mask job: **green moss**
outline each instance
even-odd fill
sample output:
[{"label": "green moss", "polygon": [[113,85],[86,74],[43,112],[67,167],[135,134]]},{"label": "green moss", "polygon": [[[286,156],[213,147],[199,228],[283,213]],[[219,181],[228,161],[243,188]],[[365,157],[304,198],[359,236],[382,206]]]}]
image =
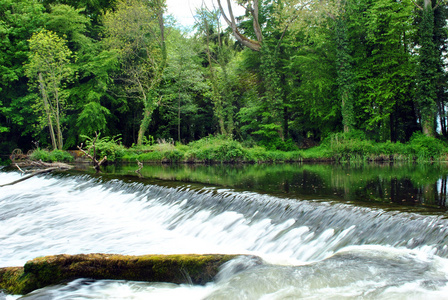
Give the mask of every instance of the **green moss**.
[{"label": "green moss", "polygon": [[105,279],[128,280],[138,281],[183,283],[204,284],[212,280],[217,273],[220,266],[224,263],[236,257],[236,255],[220,255],[216,254],[204,255],[191,254],[181,255],[155,255],[133,256],[102,254],[82,254],[78,255],[60,255],[40,257],[27,262],[23,268],[0,268],[0,288],[14,294],[24,294],[46,286],[80,278]]}]

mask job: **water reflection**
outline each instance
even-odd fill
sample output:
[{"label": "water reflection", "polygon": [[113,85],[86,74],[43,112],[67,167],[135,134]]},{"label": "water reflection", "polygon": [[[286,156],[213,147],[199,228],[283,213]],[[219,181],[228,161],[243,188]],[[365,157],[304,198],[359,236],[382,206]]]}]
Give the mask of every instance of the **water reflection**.
[{"label": "water reflection", "polygon": [[[241,165],[196,165],[180,164],[176,165],[146,164],[140,172],[142,178],[181,182],[192,184],[210,185],[239,190],[244,190],[300,199],[331,200],[369,204],[379,206],[397,206],[409,208],[444,212],[447,205],[448,164],[372,164],[352,165],[330,164],[285,164]],[[139,167],[135,164],[106,166],[103,175],[123,175],[137,177],[136,171]]]}]

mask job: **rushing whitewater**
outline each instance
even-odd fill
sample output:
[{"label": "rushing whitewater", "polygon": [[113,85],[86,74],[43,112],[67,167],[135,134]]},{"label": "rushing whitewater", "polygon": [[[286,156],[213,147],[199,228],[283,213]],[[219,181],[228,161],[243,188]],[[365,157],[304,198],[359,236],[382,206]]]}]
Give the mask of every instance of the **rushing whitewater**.
[{"label": "rushing whitewater", "polygon": [[[87,175],[54,174],[34,177],[18,184],[0,188],[0,267],[21,266],[28,260],[40,256],[57,254],[110,253],[136,255],[151,254],[202,253],[255,254],[265,262],[233,261],[224,267],[215,282],[204,286],[176,285],[172,284],[80,279],[64,285],[48,287],[25,296],[24,299],[256,299],[403,299],[445,299],[448,291],[448,222],[440,216],[424,215],[380,210],[333,202],[286,199],[249,192],[239,192],[214,188],[195,188],[185,185],[175,187],[111,179],[107,180]],[[19,172],[0,172],[0,185],[20,178]],[[15,299],[19,296],[8,296],[0,293],[0,298]]]}]

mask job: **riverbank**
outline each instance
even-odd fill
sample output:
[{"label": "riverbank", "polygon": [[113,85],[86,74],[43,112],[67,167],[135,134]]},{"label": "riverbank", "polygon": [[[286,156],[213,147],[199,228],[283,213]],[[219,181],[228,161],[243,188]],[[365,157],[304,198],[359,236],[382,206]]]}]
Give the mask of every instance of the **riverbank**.
[{"label": "riverbank", "polygon": [[[243,143],[223,136],[210,136],[186,145],[165,141],[127,148],[122,145],[116,140],[108,138],[99,139],[96,144],[96,154],[99,159],[106,156],[109,163],[120,162],[127,162],[184,163],[254,163],[285,162],[324,162],[328,161],[345,162],[380,161],[446,161],[448,157],[448,148],[446,142],[420,134],[415,134],[408,143],[395,143],[389,142],[379,143],[362,138],[350,137],[341,134],[329,137],[318,146],[306,149],[301,149],[293,146],[289,151],[284,151],[257,146],[247,146]],[[76,151],[48,151],[39,149],[33,151],[29,157],[33,160],[70,162],[85,159]]]}]

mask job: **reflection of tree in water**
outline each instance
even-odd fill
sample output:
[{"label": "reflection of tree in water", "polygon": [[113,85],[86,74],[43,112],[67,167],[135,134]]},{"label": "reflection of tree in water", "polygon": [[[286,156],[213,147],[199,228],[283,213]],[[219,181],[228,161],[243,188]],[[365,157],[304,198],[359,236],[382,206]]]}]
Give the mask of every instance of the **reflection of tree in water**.
[{"label": "reflection of tree in water", "polygon": [[[298,199],[325,200],[344,201],[376,205],[381,203],[387,205],[391,203],[395,205],[417,207],[446,207],[448,168],[440,164],[419,164],[391,165],[365,164],[360,166],[331,164],[285,164],[259,165],[145,165],[141,172],[143,177],[192,183],[211,185],[226,188],[264,193]],[[129,165],[116,172],[128,173],[127,168],[134,172],[136,166]]]}]

